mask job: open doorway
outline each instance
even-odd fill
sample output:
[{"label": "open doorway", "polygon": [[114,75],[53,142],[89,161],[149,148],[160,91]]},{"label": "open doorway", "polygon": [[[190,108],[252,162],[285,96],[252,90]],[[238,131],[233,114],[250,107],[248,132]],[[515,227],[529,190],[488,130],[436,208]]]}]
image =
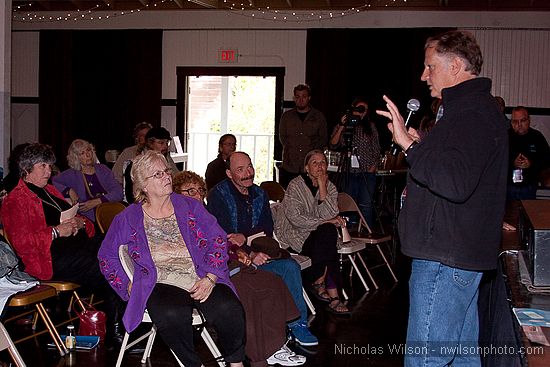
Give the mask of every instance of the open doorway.
[{"label": "open doorway", "polygon": [[274,158],[280,157],[280,146],[277,133],[282,106],[282,87],[285,68],[177,68],[178,86],[176,125],[176,133],[183,138],[182,144],[188,155],[187,169],[204,176],[207,164],[218,155],[218,138],[227,132],[237,136],[237,150],[242,150],[249,154],[256,169],[255,183],[273,179]]}]

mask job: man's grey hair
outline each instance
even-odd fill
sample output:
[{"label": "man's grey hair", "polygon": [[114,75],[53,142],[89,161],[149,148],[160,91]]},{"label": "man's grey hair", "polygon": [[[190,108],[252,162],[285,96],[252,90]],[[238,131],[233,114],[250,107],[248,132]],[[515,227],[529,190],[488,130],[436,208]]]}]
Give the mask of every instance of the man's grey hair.
[{"label": "man's grey hair", "polygon": [[483,60],[480,48],[474,36],[470,32],[454,30],[456,31],[449,31],[433,37],[428,38],[425,45],[425,49],[432,47],[434,47],[437,53],[443,55],[451,54],[460,58],[465,62],[466,66],[465,70],[476,76],[480,74]]}]

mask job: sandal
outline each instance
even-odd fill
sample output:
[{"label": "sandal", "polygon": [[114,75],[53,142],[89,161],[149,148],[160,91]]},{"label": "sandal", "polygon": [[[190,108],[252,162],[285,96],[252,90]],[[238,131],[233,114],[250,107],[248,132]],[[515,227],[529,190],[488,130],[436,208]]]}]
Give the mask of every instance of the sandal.
[{"label": "sandal", "polygon": [[329,294],[327,292],[324,282],[320,283],[315,283],[311,284],[312,292],[315,297],[319,300],[325,302],[331,302],[331,298]]},{"label": "sandal", "polygon": [[327,306],[327,310],[336,315],[351,315],[351,312],[347,307],[338,297],[333,297],[335,298],[330,298],[330,302]]}]

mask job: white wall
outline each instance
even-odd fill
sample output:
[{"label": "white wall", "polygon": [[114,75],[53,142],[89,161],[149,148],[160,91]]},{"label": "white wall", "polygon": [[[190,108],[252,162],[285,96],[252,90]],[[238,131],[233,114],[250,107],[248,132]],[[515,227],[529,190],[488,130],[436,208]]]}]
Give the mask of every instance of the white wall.
[{"label": "white wall", "polygon": [[291,97],[294,85],[304,82],[305,74],[306,50],[306,30],[181,30],[177,31],[164,31],[163,36],[163,83],[162,94],[163,98],[176,99],[176,66],[221,66],[217,61],[217,53],[219,48],[237,48],[239,53],[238,63],[222,65],[223,66],[239,66],[286,67],[285,84],[285,96]]}]

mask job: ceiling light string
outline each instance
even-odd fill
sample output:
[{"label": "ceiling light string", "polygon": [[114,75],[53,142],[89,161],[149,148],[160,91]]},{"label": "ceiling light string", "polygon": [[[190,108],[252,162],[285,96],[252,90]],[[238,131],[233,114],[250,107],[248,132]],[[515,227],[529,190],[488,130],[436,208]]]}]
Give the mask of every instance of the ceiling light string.
[{"label": "ceiling light string", "polygon": [[[234,14],[260,20],[267,20],[279,22],[307,22],[329,20],[351,16],[368,10],[373,6],[392,6],[402,2],[406,4],[407,0],[366,0],[363,5],[346,9],[338,10],[297,10],[273,9],[269,6],[262,8],[254,7],[251,1],[244,3],[237,4],[224,0],[225,9],[219,9],[229,11]],[[27,8],[32,8],[33,4],[31,3],[20,5],[14,8],[12,21],[24,23],[76,21],[101,21],[132,14],[143,11],[162,8],[162,4],[176,1],[172,0],[159,0],[134,9],[121,11],[112,11],[104,8],[110,4],[101,2],[87,10],[78,10],[55,16],[47,15],[53,12],[41,11],[36,11],[32,12]]]},{"label": "ceiling light string", "polygon": [[[13,10],[13,14],[12,21],[24,23],[71,21],[80,21],[85,20],[89,21],[106,20],[147,10],[154,7],[158,7],[159,5],[174,0],[160,0],[156,2],[147,4],[139,8],[120,11],[113,11],[107,14],[104,14],[110,11],[100,8],[106,3],[98,4],[87,10],[82,10],[78,9],[72,12],[68,12],[64,15],[50,16],[46,14],[52,12],[38,11],[32,13],[27,10],[23,13],[18,7]],[[29,4],[25,6],[33,6]]]}]

